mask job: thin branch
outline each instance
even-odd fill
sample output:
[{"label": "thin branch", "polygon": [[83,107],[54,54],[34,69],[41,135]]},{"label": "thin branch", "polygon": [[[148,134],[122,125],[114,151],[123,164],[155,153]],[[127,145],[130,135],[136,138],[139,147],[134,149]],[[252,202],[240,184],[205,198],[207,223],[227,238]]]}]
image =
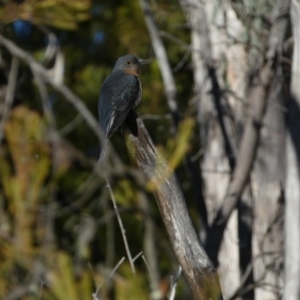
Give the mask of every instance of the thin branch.
[{"label": "thin branch", "polygon": [[175,276],[171,276],[171,284],[169,300],[173,300],[175,298],[176,290],[179,279],[181,275],[182,270],[181,266],[179,266],[178,270]]},{"label": "thin branch", "polygon": [[150,277],[150,281],[153,282],[153,276],[149,265],[144,255],[142,255],[142,258],[146,266]]},{"label": "thin branch", "polygon": [[143,11],[145,20],[151,39],[152,44],[161,72],[164,84],[167,101],[169,108],[173,118],[175,127],[177,127],[179,122],[179,118],[178,105],[176,99],[176,86],[175,82],[169,62],[167,55],[167,53],[162,41],[154,19],[150,4],[148,0],[140,0],[140,4]]},{"label": "thin branch", "polygon": [[[9,40],[0,35],[0,44],[4,46],[11,54],[26,62],[35,73],[44,81],[48,83],[65,97],[65,99],[71,103],[83,117],[84,119],[98,138],[99,138],[100,142],[104,142],[106,140],[104,134],[101,130],[97,120],[96,120],[92,114],[81,99],[74,94],[67,86],[60,82],[55,80],[51,74],[29,54],[20,48],[15,44]],[[122,166],[122,162],[118,158],[111,146],[109,142],[107,147],[107,152],[113,160],[115,168],[119,168]]]},{"label": "thin branch", "polygon": [[6,92],[5,101],[2,116],[0,123],[0,142],[2,141],[4,134],[4,125],[7,120],[8,120],[10,113],[11,107],[13,103],[15,93],[17,78],[19,63],[19,59],[15,56],[13,56],[9,75],[8,84]]},{"label": "thin branch", "polygon": [[153,270],[151,270],[151,268],[149,264],[144,255],[142,255],[142,258],[147,268],[149,274],[150,280],[151,291],[150,298],[152,300],[158,300],[162,299],[162,294],[157,281],[156,274],[153,274]]},{"label": "thin branch", "polygon": [[109,276],[108,279],[111,279],[115,273],[116,271],[123,262],[125,259],[125,257],[122,257],[121,259],[112,271]]},{"label": "thin branch", "polygon": [[184,47],[189,48],[189,45],[182,40],[173,35],[168,32],[160,30],[159,33],[160,36],[164,37],[177,44]]},{"label": "thin branch", "polygon": [[[89,266],[91,270],[94,281],[95,284],[97,288],[96,287],[96,292],[92,294],[93,300],[98,300],[98,298],[97,297],[100,290],[104,283],[103,283],[100,285],[97,284],[96,280],[92,271],[91,265],[89,263]],[[113,276],[122,263],[124,262],[125,258],[126,257],[122,257],[121,259],[111,272],[107,279],[108,280],[110,280]]]},{"label": "thin branch", "polygon": [[144,120],[160,120],[171,119],[171,115],[170,114],[160,115],[144,114],[145,115],[141,115],[140,118]]},{"label": "thin branch", "polygon": [[72,131],[82,122],[82,118],[81,114],[78,114],[74,119],[62,128],[58,130],[58,132],[61,136],[65,136],[66,135]]},{"label": "thin branch", "polygon": [[133,263],[134,262],[143,254],[143,251],[139,252],[133,259]]},{"label": "thin branch", "polygon": [[127,240],[126,235],[126,231],[123,225],[123,223],[119,213],[113,193],[110,185],[107,179],[106,180],[107,188],[108,188],[111,198],[113,205],[113,207],[116,213],[117,218],[121,231],[125,247],[127,254],[128,259],[130,263],[131,267],[133,273],[136,273],[134,265],[134,261],[133,261],[132,257]]}]

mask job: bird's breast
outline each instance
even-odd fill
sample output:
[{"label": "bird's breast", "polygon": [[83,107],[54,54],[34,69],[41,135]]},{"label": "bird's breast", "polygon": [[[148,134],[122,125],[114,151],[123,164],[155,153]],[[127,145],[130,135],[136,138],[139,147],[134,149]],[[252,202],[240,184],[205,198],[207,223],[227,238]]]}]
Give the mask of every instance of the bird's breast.
[{"label": "bird's breast", "polygon": [[141,82],[137,76],[139,87],[139,91],[135,101],[134,104],[133,108],[137,107],[140,103],[141,99],[142,91],[142,86]]},{"label": "bird's breast", "polygon": [[137,77],[139,76],[137,68],[130,68],[122,70],[122,72],[126,73],[127,74],[133,75]]}]

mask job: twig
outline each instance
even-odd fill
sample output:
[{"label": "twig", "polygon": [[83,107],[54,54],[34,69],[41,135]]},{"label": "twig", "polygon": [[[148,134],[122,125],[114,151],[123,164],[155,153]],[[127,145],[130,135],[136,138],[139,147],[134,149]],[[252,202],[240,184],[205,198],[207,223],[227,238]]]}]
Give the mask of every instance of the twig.
[{"label": "twig", "polygon": [[182,58],[179,62],[172,70],[173,73],[175,73],[179,71],[184,65],[188,59],[190,55],[190,49],[188,48],[185,52]]},{"label": "twig", "polygon": [[175,127],[178,127],[179,120],[178,105],[176,99],[176,87],[175,82],[169,62],[166,51],[162,41],[154,19],[149,1],[147,0],[140,0],[140,4],[143,11],[146,24],[151,38],[153,49],[157,58],[159,67],[160,68],[164,84],[167,101],[169,108],[173,118]]},{"label": "twig", "polygon": [[122,257],[121,259],[112,271],[109,276],[108,279],[111,279],[116,271],[123,262],[125,259],[125,257]]},{"label": "twig", "polygon": [[146,266],[150,277],[150,281],[153,282],[153,278],[151,270],[149,265],[144,255],[142,255],[142,258]]},{"label": "twig", "polygon": [[78,114],[74,119],[65,126],[62,128],[58,130],[58,132],[61,136],[65,136],[66,135],[72,131],[82,122],[82,118],[81,114]]},{"label": "twig", "polygon": [[173,300],[175,296],[176,292],[176,288],[178,283],[178,281],[180,277],[182,270],[181,266],[179,266],[178,270],[175,276],[171,276],[171,284],[169,300]]},{"label": "twig", "polygon": [[[26,62],[35,73],[44,81],[48,83],[63,95],[67,101],[74,105],[78,112],[82,115],[84,119],[98,138],[99,138],[100,142],[104,142],[106,140],[104,134],[101,130],[98,122],[86,106],[83,101],[74,94],[72,92],[67,86],[60,82],[56,81],[50,73],[29,54],[20,48],[15,44],[9,40],[5,38],[0,34],[0,44],[4,46],[12,55],[17,57]],[[107,151],[114,162],[115,168],[119,168],[122,166],[122,162],[118,158],[111,146],[109,142],[107,146]]]},{"label": "twig", "polygon": [[145,115],[141,115],[140,118],[144,120],[160,120],[171,119],[171,115],[170,114],[160,115],[144,114]]},{"label": "twig", "polygon": [[[100,284],[102,285],[98,285],[98,283],[97,283],[93,273],[92,267],[91,266],[89,262],[89,265],[94,281],[95,284],[97,288],[96,287],[96,292],[92,294],[93,300],[98,300],[97,296],[100,290],[104,283]],[[110,280],[113,276],[119,267],[123,262],[125,259],[125,257],[122,257],[121,259],[111,272],[107,279],[108,280]]]},{"label": "twig", "polygon": [[156,299],[160,299],[162,298],[162,294],[159,288],[158,283],[155,278],[154,279],[155,274],[153,274],[153,270],[151,270],[150,266],[144,255],[142,255],[142,258],[145,264],[149,274],[150,279],[150,283],[151,289],[150,299],[154,300]]},{"label": "twig", "polygon": [[121,231],[125,247],[127,253],[128,259],[130,263],[131,267],[133,273],[136,273],[134,265],[134,261],[133,261],[129,247],[126,236],[126,231],[123,225],[122,220],[119,213],[114,196],[110,185],[107,179],[106,180],[107,188],[108,188],[111,198],[113,205],[113,207],[116,213],[117,218]]},{"label": "twig", "polygon": [[19,59],[15,56],[13,56],[12,59],[11,67],[9,75],[8,84],[6,92],[5,101],[2,116],[2,118],[0,122],[0,142],[2,141],[4,134],[4,128],[3,128],[5,123],[9,117],[11,107],[13,103],[15,92],[17,78],[19,63]]},{"label": "twig", "polygon": [[179,45],[183,46],[187,48],[189,48],[189,45],[182,40],[173,35],[168,32],[160,30],[159,33],[160,36],[165,37],[171,41]]},{"label": "twig", "polygon": [[139,252],[133,259],[133,263],[134,262],[143,254],[143,251]]}]

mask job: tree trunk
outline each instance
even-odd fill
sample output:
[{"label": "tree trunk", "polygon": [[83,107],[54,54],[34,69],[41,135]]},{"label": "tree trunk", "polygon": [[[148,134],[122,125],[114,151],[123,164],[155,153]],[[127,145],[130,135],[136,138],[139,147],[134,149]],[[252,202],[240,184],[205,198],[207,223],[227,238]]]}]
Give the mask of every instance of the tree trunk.
[{"label": "tree trunk", "polygon": [[286,172],[285,197],[286,201],[285,216],[285,241],[286,245],[285,252],[285,277],[284,300],[296,300],[300,299],[300,130],[300,79],[300,2],[296,0],[292,0],[291,12],[294,40],[294,48],[292,70],[291,93],[290,101],[288,107],[287,121],[286,150]]}]

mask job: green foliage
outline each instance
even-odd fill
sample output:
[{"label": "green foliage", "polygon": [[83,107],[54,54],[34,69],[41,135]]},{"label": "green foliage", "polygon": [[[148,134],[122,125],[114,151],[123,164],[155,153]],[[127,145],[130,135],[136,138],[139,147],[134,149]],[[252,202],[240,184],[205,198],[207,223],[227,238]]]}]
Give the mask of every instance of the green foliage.
[{"label": "green foliage", "polygon": [[52,274],[50,275],[52,280],[51,283],[51,294],[57,299],[72,299],[76,300],[85,299],[89,299],[93,291],[93,286],[92,282],[91,273],[87,273],[87,271],[82,275],[80,280],[76,279],[73,267],[72,262],[68,253],[61,252],[57,252],[52,255],[50,259],[52,266],[51,265]]},{"label": "green foliage", "polygon": [[[162,168],[164,162],[157,161],[157,166],[158,172],[162,181],[168,178],[173,170],[177,168],[184,158],[185,154],[186,154],[190,147],[190,141],[193,131],[195,124],[195,120],[192,118],[185,118],[179,125],[177,138],[169,138],[165,147],[159,146],[158,148],[167,163],[166,168]],[[156,179],[155,181],[148,182],[148,188],[151,192],[156,189],[158,183]]]},{"label": "green foliage", "polygon": [[75,88],[75,92],[81,97],[83,97],[87,99],[97,99],[99,95],[101,84],[109,74],[111,70],[107,70],[106,68],[97,67],[93,65],[87,65],[86,67],[81,70],[77,73],[76,74],[76,81],[80,82],[83,84],[78,84]]},{"label": "green foliage", "polygon": [[166,159],[167,162],[168,160],[168,164],[171,169],[176,169],[183,159],[190,147],[191,140],[190,140],[192,135],[195,124],[195,120],[192,118],[185,118],[179,125],[177,138],[169,138],[166,145],[165,149],[163,151],[163,155]]},{"label": "green foliage", "polygon": [[15,1],[8,1],[0,11],[0,22],[5,23],[11,22],[19,19],[29,21],[36,24],[45,25],[67,30],[75,30],[78,26],[77,22],[86,21],[89,17],[88,9],[89,10],[92,3],[88,0],[75,0],[71,1],[65,0],[28,0],[18,5]]},{"label": "green foliage", "polygon": [[128,180],[124,179],[118,181],[114,190],[114,193],[116,200],[119,205],[125,205],[123,204],[131,205],[129,204],[137,205],[137,197],[135,188],[132,182]]},{"label": "green foliage", "polygon": [[[34,85],[28,66],[21,65],[18,79],[17,104],[5,126],[5,142],[0,149],[0,299],[4,299],[18,287],[32,285],[32,294],[20,298],[25,299],[36,299],[37,293],[42,300],[77,299],[90,299],[96,290],[96,283],[101,286],[99,299],[149,299],[150,289],[149,273],[141,258],[136,263],[137,275],[132,274],[126,259],[108,285],[107,277],[120,258],[126,255],[122,237],[113,212],[107,191],[102,181],[92,174],[92,169],[73,157],[74,153],[69,149],[60,156],[59,164],[55,165],[55,146],[49,140],[49,125],[44,120],[39,92]],[[3,25],[2,32],[42,62],[47,38],[41,27],[50,28],[56,35],[65,60],[65,82],[85,103],[97,118],[97,100],[102,83],[111,70],[116,59],[121,55],[132,53],[142,58],[149,58],[151,44],[138,1],[120,0],[108,1],[28,0],[18,4],[14,1],[6,1],[0,7],[0,21]],[[143,250],[143,237],[146,215],[139,211],[139,188],[133,179],[124,176],[112,179],[115,198],[120,208],[136,208],[129,212],[121,214],[133,256]],[[192,145],[191,136],[194,129],[194,119],[187,114],[180,127],[177,137],[171,137],[171,119],[145,121],[153,140],[161,145],[162,152],[172,168],[177,168],[179,175],[184,174],[181,167],[184,154]],[[157,21],[161,29],[175,35],[184,42],[180,45],[164,38],[171,64],[174,68],[186,52],[185,43],[189,43],[189,32],[179,24],[186,22],[177,2],[161,1],[155,6]],[[142,103],[137,110],[141,117],[145,114],[163,116],[169,113],[164,93],[164,87],[156,59],[141,68],[141,78],[143,89]],[[169,245],[152,195],[148,195],[149,205],[149,215],[154,220],[161,279],[167,292],[169,276],[172,268]],[[99,143],[88,126],[81,120],[62,136],[84,157],[94,157]],[[58,132],[77,118],[77,111],[55,90],[47,86],[49,97],[56,121]],[[188,62],[174,74],[178,87],[178,100],[184,115],[191,92],[192,82]],[[15,20],[26,20],[32,24],[30,37],[19,37],[15,32],[12,25]],[[126,151],[119,151],[126,148],[125,138],[117,135],[111,139],[124,164],[128,156]],[[39,279],[33,285],[32,280],[37,275],[36,266],[41,263],[43,271],[39,278],[45,278],[46,284],[41,287]],[[95,34],[103,32],[103,40],[95,42]],[[9,61],[10,57],[3,51],[4,60]],[[78,250],[81,244],[84,254]]]},{"label": "green foliage", "polygon": [[120,300],[135,299],[139,299],[143,300],[144,299],[148,299],[148,296],[144,293],[147,288],[147,283],[144,274],[137,273],[136,275],[132,274],[132,272],[129,264],[123,264],[120,269],[120,272],[122,276],[123,277],[118,280],[116,287],[116,299]]},{"label": "green foliage", "polygon": [[49,172],[50,164],[50,151],[48,143],[45,140],[45,134],[46,128],[44,122],[38,114],[30,111],[24,107],[20,107],[13,111],[11,119],[5,126],[5,130],[8,146],[8,150],[12,160],[12,165],[8,163],[5,156],[1,156],[1,179],[4,191],[6,196],[9,200],[9,210],[15,221],[14,235],[17,242],[15,246],[27,253],[31,252],[31,247],[33,243],[33,239],[31,230],[34,222],[36,205],[41,199],[43,184]]}]

